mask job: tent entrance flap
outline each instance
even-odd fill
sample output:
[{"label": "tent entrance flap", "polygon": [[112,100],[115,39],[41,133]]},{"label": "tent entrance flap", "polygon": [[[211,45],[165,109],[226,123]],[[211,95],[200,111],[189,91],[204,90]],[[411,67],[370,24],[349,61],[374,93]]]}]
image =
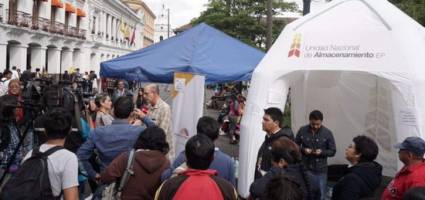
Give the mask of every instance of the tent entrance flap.
[{"label": "tent entrance flap", "polygon": [[378,143],[379,149],[379,154],[377,160],[380,164],[384,166],[384,175],[393,176],[397,170],[397,164],[398,158],[396,149],[393,148],[393,144],[406,136],[399,132],[404,131],[409,131],[403,126],[397,126],[402,118],[399,113],[406,109],[406,104],[402,95],[395,87],[391,80],[386,79],[370,73],[349,71],[295,71],[281,77],[279,81],[283,80],[290,87],[291,115],[291,122],[293,130],[296,131],[302,126],[308,123],[308,117],[310,112],[317,109],[324,113],[324,119],[323,124],[332,130],[334,135],[337,147],[337,152],[335,156],[329,160],[329,164],[336,164],[347,163],[345,156],[345,150],[352,142],[352,138],[358,135],[366,135],[372,138]]}]

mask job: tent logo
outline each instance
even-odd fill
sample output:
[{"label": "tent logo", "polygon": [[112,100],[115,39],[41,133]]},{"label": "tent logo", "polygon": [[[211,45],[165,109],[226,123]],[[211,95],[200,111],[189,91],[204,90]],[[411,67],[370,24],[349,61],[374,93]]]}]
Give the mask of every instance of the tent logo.
[{"label": "tent logo", "polygon": [[288,57],[300,57],[300,52],[301,38],[301,34],[297,33],[296,35],[295,33],[291,46],[291,48],[288,54]]}]

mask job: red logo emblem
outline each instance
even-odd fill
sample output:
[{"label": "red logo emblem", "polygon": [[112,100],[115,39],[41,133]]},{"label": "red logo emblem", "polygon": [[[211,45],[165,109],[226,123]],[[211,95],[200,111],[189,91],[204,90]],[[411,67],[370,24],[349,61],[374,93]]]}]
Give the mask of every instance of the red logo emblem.
[{"label": "red logo emblem", "polygon": [[301,38],[301,34],[297,33],[298,34],[295,34],[292,42],[290,50],[288,54],[288,57],[300,57],[300,52]]}]

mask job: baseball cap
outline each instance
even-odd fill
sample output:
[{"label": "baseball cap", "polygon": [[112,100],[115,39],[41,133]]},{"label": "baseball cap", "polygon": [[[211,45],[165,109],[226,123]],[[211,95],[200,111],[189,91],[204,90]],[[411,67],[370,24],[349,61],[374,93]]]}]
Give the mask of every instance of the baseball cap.
[{"label": "baseball cap", "polygon": [[421,155],[425,153],[425,142],[422,138],[418,137],[407,137],[403,142],[395,144],[394,147],[398,149],[410,151],[410,152]]}]

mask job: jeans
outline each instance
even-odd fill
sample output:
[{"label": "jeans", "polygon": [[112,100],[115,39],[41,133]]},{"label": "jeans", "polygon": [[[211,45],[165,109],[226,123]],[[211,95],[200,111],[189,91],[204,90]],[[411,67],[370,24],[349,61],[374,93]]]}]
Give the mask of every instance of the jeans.
[{"label": "jeans", "polygon": [[318,185],[320,192],[320,200],[326,200],[327,198],[327,174],[326,172],[324,173],[310,172],[313,183],[318,184]]}]

